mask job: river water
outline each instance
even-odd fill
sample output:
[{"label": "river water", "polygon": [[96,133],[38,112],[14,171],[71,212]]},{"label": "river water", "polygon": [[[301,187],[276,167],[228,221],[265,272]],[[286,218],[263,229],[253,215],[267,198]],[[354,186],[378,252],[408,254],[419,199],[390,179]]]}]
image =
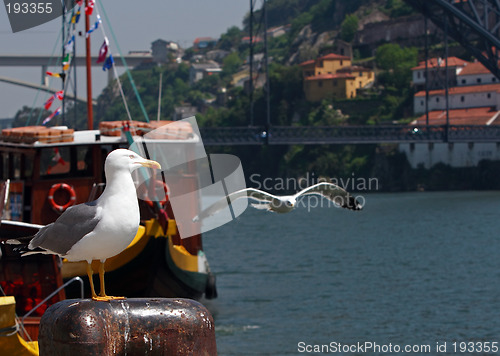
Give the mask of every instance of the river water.
[{"label": "river water", "polygon": [[433,192],[365,195],[366,203],[363,211],[353,212],[331,207],[310,208],[303,206],[288,214],[277,214],[249,208],[239,217],[228,224],[204,234],[204,248],[217,279],[219,297],[212,301],[202,301],[214,315],[219,355],[297,355],[315,351],[325,354],[386,354],[410,347],[414,354],[457,354],[479,354],[490,348],[490,354],[500,353],[500,317],[500,241],[499,230],[500,192]]}]

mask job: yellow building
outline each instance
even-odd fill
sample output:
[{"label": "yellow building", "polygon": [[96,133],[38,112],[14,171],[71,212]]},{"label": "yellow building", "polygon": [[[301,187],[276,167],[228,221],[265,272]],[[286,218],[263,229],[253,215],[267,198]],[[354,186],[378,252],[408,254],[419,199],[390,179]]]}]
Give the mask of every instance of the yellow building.
[{"label": "yellow building", "polygon": [[350,57],[334,54],[329,54],[318,58],[301,63],[304,77],[304,91],[307,101],[320,101],[324,99],[348,99],[356,97],[356,90],[365,87],[374,82],[374,73],[372,70],[358,66],[353,66]]}]

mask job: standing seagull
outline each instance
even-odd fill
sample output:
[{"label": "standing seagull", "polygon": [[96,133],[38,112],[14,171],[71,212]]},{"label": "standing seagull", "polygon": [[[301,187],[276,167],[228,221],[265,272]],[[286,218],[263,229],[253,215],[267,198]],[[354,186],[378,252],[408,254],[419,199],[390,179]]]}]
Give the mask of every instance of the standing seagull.
[{"label": "standing seagull", "polygon": [[252,188],[243,189],[232,193],[205,209],[196,217],[192,220],[197,221],[213,215],[227,206],[228,201],[232,202],[237,199],[242,198],[246,198],[257,201],[257,204],[251,204],[253,207],[279,213],[287,213],[293,210],[296,206],[298,199],[307,195],[319,195],[331,201],[336,205],[351,210],[362,210],[362,204],[346,191],[337,185],[331,183],[323,182],[311,186],[300,191],[294,195],[280,196],[276,196],[260,190]]},{"label": "standing seagull", "polygon": [[[133,240],[137,232],[140,221],[140,214],[136,190],[131,174],[136,168],[145,167],[157,169],[161,168],[160,164],[155,161],[144,159],[134,152],[126,149],[118,149],[111,152],[107,157],[105,163],[106,186],[104,191],[98,199],[92,202],[80,204],[69,208],[54,222],[40,229],[28,244],[29,251],[22,255],[38,253],[55,254],[65,258],[69,261],[87,261],[87,272],[91,287],[92,299],[98,301],[107,301],[115,299],[123,299],[123,297],[113,297],[105,295],[104,274],[104,264],[107,258],[114,256],[123,251]],[[96,295],[93,283],[91,261],[99,259],[100,294]],[[9,240],[8,243],[20,243],[15,240]]]}]

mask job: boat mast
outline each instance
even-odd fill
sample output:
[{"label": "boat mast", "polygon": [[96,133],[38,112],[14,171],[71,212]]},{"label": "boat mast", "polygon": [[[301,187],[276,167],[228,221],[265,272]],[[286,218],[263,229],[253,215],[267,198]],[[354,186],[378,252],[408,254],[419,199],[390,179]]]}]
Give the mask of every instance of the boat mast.
[{"label": "boat mast", "polygon": [[[87,113],[88,111],[87,117],[88,129],[91,130],[93,129],[93,117],[92,94],[91,69],[91,54],[90,41],[90,37],[88,34],[86,37],[86,63],[87,85]],[[90,28],[90,22],[88,13],[85,10],[85,33],[87,34]],[[89,4],[89,0],[85,0],[85,8],[87,8]]]}]

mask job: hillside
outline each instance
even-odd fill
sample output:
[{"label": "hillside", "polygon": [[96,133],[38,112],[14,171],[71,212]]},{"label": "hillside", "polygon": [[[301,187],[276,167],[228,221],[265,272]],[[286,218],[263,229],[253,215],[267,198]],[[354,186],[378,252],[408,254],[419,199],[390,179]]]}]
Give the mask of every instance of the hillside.
[{"label": "hillside", "polygon": [[[324,0],[268,0],[267,19],[269,29],[277,29],[280,34],[268,38],[271,125],[331,125],[397,123],[404,124],[412,120],[412,99],[411,70],[423,56],[423,19],[401,0],[356,0],[346,1]],[[261,8],[254,11],[254,69],[258,74],[254,82],[253,107],[251,111],[251,96],[244,81],[249,73],[250,46],[245,38],[249,33],[249,15],[243,20],[243,28],[231,27],[214,43],[205,48],[189,48],[185,50],[181,61],[172,53],[166,63],[135,68],[132,73],[137,90],[142,99],[142,108],[135,96],[135,91],[126,75],[121,78],[132,118],[144,121],[144,110],[150,119],[157,118],[159,80],[162,76],[161,119],[179,118],[181,111],[195,112],[200,126],[233,126],[264,125],[266,121],[263,26],[264,17]],[[443,177],[449,178],[453,172],[444,167],[427,172],[411,170],[404,156],[398,153],[393,146],[358,145],[348,146],[284,146],[242,147],[208,148],[218,152],[223,151],[237,155],[243,162],[248,179],[253,173],[265,177],[300,177],[310,173],[318,177],[378,177],[381,182],[379,190],[414,190],[421,186],[431,189],[441,189]],[[355,99],[337,99],[310,102],[305,99],[301,63],[329,53],[342,53],[353,58],[353,64],[375,70],[375,84],[368,89],[359,91]],[[99,97],[95,113],[95,122],[128,118],[116,83],[104,89]],[[196,81],[192,80],[192,67],[210,60],[221,69]],[[429,39],[432,56],[442,56],[443,49],[441,32],[431,26]],[[449,185],[459,189],[474,187],[475,173],[464,170],[459,173],[455,184]],[[85,108],[78,106],[74,111],[76,128],[85,128]],[[495,166],[485,166],[479,177],[492,176],[499,168]],[[450,54],[468,58],[464,50],[451,43]],[[26,116],[26,109],[18,114],[18,124],[22,123]],[[253,111],[253,122],[249,114]]]}]

